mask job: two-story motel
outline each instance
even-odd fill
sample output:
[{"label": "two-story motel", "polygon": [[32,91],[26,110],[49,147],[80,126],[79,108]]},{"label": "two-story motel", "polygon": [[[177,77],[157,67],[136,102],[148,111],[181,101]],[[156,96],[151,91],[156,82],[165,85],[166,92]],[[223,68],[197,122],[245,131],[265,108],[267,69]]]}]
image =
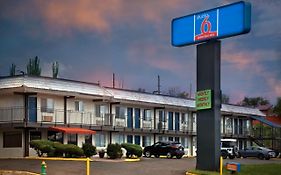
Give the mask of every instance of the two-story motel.
[{"label": "two-story motel", "polygon": [[[36,77],[24,75],[23,76],[5,77],[0,78],[0,157],[18,157],[34,155],[34,151],[29,146],[30,141],[36,139],[47,139],[64,143],[71,143],[80,146],[84,143],[91,143],[97,147],[105,147],[110,143],[123,143],[125,142],[138,144],[144,147],[160,140],[180,141],[185,148],[187,155],[196,155],[196,118],[195,101],[192,99],[184,99],[167,96],[113,88],[103,87],[98,84],[62,79],[56,79],[45,77]],[[238,146],[242,148],[251,144],[250,140],[252,124],[252,120],[251,116],[265,116],[258,109],[248,108],[239,106],[222,104],[221,133],[223,138],[236,138],[238,141]]]}]

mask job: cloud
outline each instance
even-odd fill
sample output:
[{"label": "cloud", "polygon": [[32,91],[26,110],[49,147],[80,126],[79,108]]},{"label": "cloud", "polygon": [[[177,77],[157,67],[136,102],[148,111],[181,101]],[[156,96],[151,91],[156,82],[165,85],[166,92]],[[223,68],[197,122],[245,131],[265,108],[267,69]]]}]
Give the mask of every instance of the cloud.
[{"label": "cloud", "polygon": [[268,89],[263,89],[263,94],[260,94],[254,89],[247,93],[255,93],[259,96],[265,96],[269,98],[273,101],[277,96],[281,96],[281,78],[276,71],[270,69],[266,69],[267,64],[271,65],[272,64],[278,64],[279,60],[280,60],[279,55],[277,51],[267,49],[267,50],[260,49],[258,50],[242,50],[237,48],[234,44],[229,44],[226,48],[222,55],[223,60],[223,64],[228,66],[235,70],[243,73],[244,78],[248,77],[248,79],[251,79],[253,83],[255,79],[260,78],[264,80],[265,84],[258,84],[252,85],[252,88],[255,86],[259,87],[261,86]]}]

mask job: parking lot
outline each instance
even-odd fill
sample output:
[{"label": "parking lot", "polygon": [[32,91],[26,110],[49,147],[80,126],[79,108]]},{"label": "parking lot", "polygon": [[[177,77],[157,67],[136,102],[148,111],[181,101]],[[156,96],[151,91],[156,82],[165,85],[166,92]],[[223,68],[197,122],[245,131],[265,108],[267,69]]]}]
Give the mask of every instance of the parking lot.
[{"label": "parking lot", "polygon": [[[91,174],[94,175],[152,175],[150,174],[159,175],[183,175],[187,170],[194,169],[196,165],[196,158],[169,159],[163,158],[141,158],[141,161],[137,162],[106,161],[95,161],[91,162]],[[85,174],[86,163],[82,162],[70,161],[47,161],[47,170],[48,174],[53,175],[81,175]],[[23,170],[33,172],[40,173],[40,166],[41,160],[12,159],[0,159],[0,169],[11,170]],[[242,164],[253,164],[276,163],[281,163],[281,159],[260,160],[253,158],[249,158],[245,159],[232,159],[234,160],[225,159],[224,163],[231,161],[238,162]]]}]

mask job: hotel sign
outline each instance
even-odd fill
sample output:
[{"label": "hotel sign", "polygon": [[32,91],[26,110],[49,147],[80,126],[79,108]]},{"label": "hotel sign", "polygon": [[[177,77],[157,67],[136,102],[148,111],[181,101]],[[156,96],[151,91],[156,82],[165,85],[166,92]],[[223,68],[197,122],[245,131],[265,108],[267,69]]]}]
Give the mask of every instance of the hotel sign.
[{"label": "hotel sign", "polygon": [[172,45],[177,47],[189,45],[203,42],[212,39],[219,39],[247,33],[250,31],[251,21],[251,7],[250,3],[242,1],[228,5],[223,6],[208,10],[181,17],[172,20]]}]

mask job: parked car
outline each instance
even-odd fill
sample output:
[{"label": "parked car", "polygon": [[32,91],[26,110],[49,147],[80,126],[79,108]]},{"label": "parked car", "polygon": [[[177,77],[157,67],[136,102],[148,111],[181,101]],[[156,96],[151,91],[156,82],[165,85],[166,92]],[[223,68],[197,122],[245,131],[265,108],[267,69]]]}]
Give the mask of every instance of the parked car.
[{"label": "parked car", "polygon": [[253,147],[249,147],[244,149],[239,150],[238,153],[237,157],[239,158],[240,157],[246,158],[247,157],[256,157],[262,160],[264,159],[268,160],[273,157],[276,157],[275,152],[273,150],[263,147],[251,146]]},{"label": "parked car", "polygon": [[157,158],[161,155],[166,155],[168,159],[169,158],[173,158],[175,155],[179,160],[184,154],[184,149],[180,142],[157,142],[151,146],[149,146],[145,147],[143,152],[145,157],[150,157],[153,155]]},{"label": "parked car", "polygon": [[227,157],[231,159],[234,159],[237,154],[238,154],[237,141],[236,139],[221,139],[221,157],[222,155],[223,159],[226,159]]}]

